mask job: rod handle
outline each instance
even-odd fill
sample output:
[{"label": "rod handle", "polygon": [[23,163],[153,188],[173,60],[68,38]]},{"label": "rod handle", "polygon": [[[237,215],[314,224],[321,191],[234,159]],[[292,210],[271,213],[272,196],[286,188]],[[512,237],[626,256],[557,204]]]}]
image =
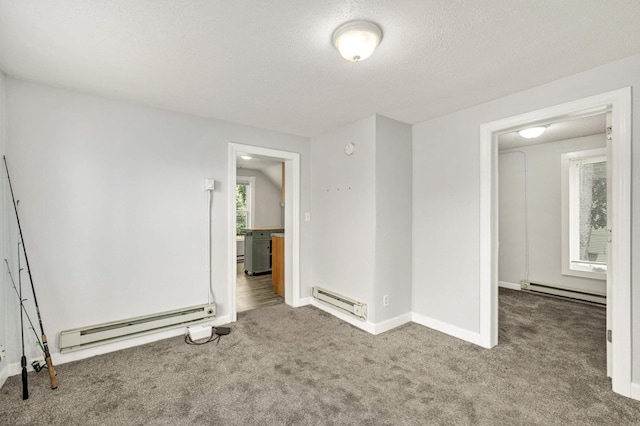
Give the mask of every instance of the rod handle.
[{"label": "rod handle", "polygon": [[42,342],[44,349],[45,360],[47,367],[51,385],[51,389],[57,389],[57,383],[56,372],[51,359],[50,353],[48,348],[47,339],[46,335],[43,333],[41,337]]},{"label": "rod handle", "polygon": [[56,373],[50,356],[47,356],[45,359],[47,366],[48,372],[50,379],[51,385],[51,389],[57,389],[57,382]]},{"label": "rod handle", "polygon": [[27,377],[27,370],[26,365],[27,363],[26,356],[23,355],[21,359],[22,373],[21,371],[22,379],[22,399],[25,400],[29,398],[28,388]]}]

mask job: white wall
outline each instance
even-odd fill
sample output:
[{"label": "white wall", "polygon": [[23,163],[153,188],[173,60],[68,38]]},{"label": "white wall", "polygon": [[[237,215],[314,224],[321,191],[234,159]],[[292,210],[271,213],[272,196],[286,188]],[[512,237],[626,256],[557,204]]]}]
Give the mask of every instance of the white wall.
[{"label": "white wall", "polygon": [[[474,333],[479,332],[479,165],[480,125],[489,122],[628,86],[640,87],[640,55],[628,58],[528,90],[418,124],[413,127],[414,176],[413,181],[413,219],[414,240],[413,263],[414,272],[413,293],[413,312]],[[634,149],[632,159],[634,196],[632,200],[632,307],[634,312],[640,309],[640,196],[636,196],[640,187],[640,150]],[[640,97],[633,96],[633,146],[640,144]],[[634,314],[632,323],[633,353],[640,353],[640,316]],[[635,382],[640,380],[640,361],[636,358],[633,369]],[[431,272],[419,276],[414,273],[419,268]]]},{"label": "white wall", "polygon": [[[6,349],[8,345],[9,330],[8,328],[9,316],[9,297],[6,268],[3,263],[3,271],[0,275],[0,345]],[[0,250],[3,260],[5,257],[7,240],[6,233],[7,227],[5,222],[6,218],[5,197],[5,179],[3,170],[2,175],[2,184],[0,184],[0,226],[2,230],[0,234]],[[0,74],[0,153],[4,156],[5,150],[5,76],[1,71]],[[7,356],[3,356],[0,360],[0,388],[5,383],[8,374],[7,361]]]},{"label": "white wall", "polygon": [[277,187],[280,194],[282,189],[282,163],[277,162],[261,170],[262,172],[271,183]]},{"label": "white wall", "polygon": [[[312,175],[311,183],[312,205],[312,285],[324,287],[368,304],[370,318],[375,318],[374,294],[375,221],[376,163],[375,116],[370,116],[314,138],[311,143]],[[344,147],[349,141],[356,145],[356,152],[351,156],[344,154]]]},{"label": "white wall", "polygon": [[[328,288],[368,304],[368,322],[375,324],[410,312],[411,272],[411,135],[410,126],[384,117],[374,115],[312,139],[312,194],[313,198],[312,241],[314,264],[312,274],[312,284]],[[357,146],[354,155],[346,155],[343,148],[349,141]],[[382,295],[389,295],[389,307],[382,307]]]},{"label": "white wall", "polygon": [[237,176],[252,176],[256,178],[255,185],[255,193],[254,202],[255,200],[253,223],[253,227],[280,227],[284,226],[282,214],[281,202],[282,198],[281,191],[276,185],[259,170],[244,168],[238,168],[236,172]]},{"label": "white wall", "polygon": [[[208,119],[200,118],[48,87],[7,78],[7,155],[12,161],[14,188],[21,201],[21,218],[39,302],[53,354],[58,351],[58,334],[62,330],[158,312],[207,302],[207,194],[204,190],[204,178],[217,180],[213,203],[212,258],[213,280],[219,317],[229,316],[228,267],[235,267],[235,259],[228,259],[227,249],[232,230],[228,229],[227,165],[228,143],[234,142],[301,153],[301,211],[309,211],[309,139]],[[301,225],[301,270],[302,294],[309,292],[309,226]]]},{"label": "white wall", "polygon": [[[524,152],[514,151],[499,154],[499,269],[498,278],[499,282],[520,286],[520,281],[526,279],[526,272],[527,266],[526,259],[527,255],[526,248],[526,224],[525,217],[526,199],[525,194],[526,190],[525,171],[526,158]],[[560,203],[559,197],[556,202]]]},{"label": "white wall", "polygon": [[499,152],[499,226],[500,240],[499,263],[499,281],[516,284],[525,278],[525,179],[525,157],[526,163],[527,186],[526,190],[527,198],[529,253],[529,282],[548,284],[562,288],[592,292],[606,296],[606,281],[562,275],[561,158],[563,153],[596,148],[604,148],[606,144],[605,134],[585,137],[524,147],[518,149]]},{"label": "white wall", "polygon": [[479,125],[466,125],[472,119],[466,111],[413,126],[413,289],[412,312],[472,332],[478,332],[479,306],[479,219],[478,215],[479,191]]},{"label": "white wall", "polygon": [[[375,302],[378,322],[393,318],[411,311],[411,290],[412,196],[411,126],[382,116],[376,115],[376,224],[375,233],[376,243],[375,266]],[[382,302],[384,295],[389,295],[389,305],[384,308]]]}]

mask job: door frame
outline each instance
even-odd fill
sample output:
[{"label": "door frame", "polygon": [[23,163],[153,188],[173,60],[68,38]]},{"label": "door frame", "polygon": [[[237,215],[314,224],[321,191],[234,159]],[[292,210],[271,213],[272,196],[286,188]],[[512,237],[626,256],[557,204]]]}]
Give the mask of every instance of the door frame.
[{"label": "door frame", "polygon": [[610,311],[612,336],[611,351],[611,375],[613,392],[631,397],[632,370],[631,343],[631,131],[631,87],[620,89],[483,124],[480,128],[480,334],[481,345],[490,349],[498,343],[498,159],[498,135],[523,128],[543,124],[553,121],[576,118],[612,111],[613,139],[611,157],[612,181],[610,185],[613,203],[611,207],[612,223],[612,239],[607,284],[611,298],[607,302],[608,316]]},{"label": "door frame", "polygon": [[227,228],[229,233],[228,250],[229,259],[234,262],[234,266],[229,268],[228,282],[229,306],[231,322],[237,321],[237,311],[236,290],[237,280],[235,263],[237,259],[237,250],[235,230],[236,214],[235,208],[236,204],[236,157],[239,152],[261,156],[271,157],[285,163],[285,200],[290,200],[285,202],[285,266],[284,270],[285,284],[285,303],[294,307],[300,306],[300,172],[300,154],[292,152],[230,142],[228,148],[228,203],[229,207]]}]

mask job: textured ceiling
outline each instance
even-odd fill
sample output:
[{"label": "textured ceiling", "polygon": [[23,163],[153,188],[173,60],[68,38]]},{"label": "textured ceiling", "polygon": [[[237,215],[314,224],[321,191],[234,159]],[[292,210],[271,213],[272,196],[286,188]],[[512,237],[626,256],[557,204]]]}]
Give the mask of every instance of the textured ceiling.
[{"label": "textured ceiling", "polygon": [[[412,124],[522,90],[640,52],[640,1],[636,0],[369,0],[281,0],[267,1],[245,0],[55,0],[0,0],[0,70],[15,77],[168,109],[306,136],[312,136],[375,113]],[[367,19],[379,24],[384,33],[382,43],[370,58],[358,64],[343,61],[330,42],[333,29],[352,19]]]}]

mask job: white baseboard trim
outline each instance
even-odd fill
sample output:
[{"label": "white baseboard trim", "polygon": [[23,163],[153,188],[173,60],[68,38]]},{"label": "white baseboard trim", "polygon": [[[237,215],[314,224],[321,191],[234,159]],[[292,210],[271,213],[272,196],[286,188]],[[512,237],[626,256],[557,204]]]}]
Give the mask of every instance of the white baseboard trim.
[{"label": "white baseboard trim", "polygon": [[460,328],[438,320],[421,315],[416,313],[412,313],[412,321],[418,324],[428,327],[446,334],[483,347],[480,333],[474,332]]},{"label": "white baseboard trim", "polygon": [[410,313],[403,314],[379,323],[373,323],[368,321],[364,322],[357,319],[335,309],[330,306],[324,304],[313,298],[308,298],[311,305],[317,307],[317,308],[333,315],[346,322],[371,334],[376,335],[390,330],[406,323],[411,322],[412,318],[412,314]]},{"label": "white baseboard trim", "polygon": [[632,382],[631,385],[631,393],[630,397],[633,399],[638,400],[640,400],[640,384],[638,383]]},{"label": "white baseboard trim", "polygon": [[382,322],[375,324],[375,330],[374,334],[380,334],[387,331],[395,328],[412,321],[412,312],[406,313],[393,318],[391,318]]},{"label": "white baseboard trim", "polygon": [[521,285],[519,284],[502,281],[498,281],[498,286],[501,287],[516,290],[521,290]]},{"label": "white baseboard trim", "polygon": [[[51,354],[53,366],[84,359],[141,345],[169,338],[180,336],[184,336],[187,332],[187,326],[161,331],[154,333],[106,344],[92,347],[62,354],[58,352]],[[204,321],[198,324],[217,326],[230,323],[230,315],[215,318],[213,321]],[[12,376],[21,374],[21,365],[19,361],[8,365],[8,376]],[[27,366],[28,371],[34,371],[29,363]],[[39,361],[43,362],[42,357]]]},{"label": "white baseboard trim", "polygon": [[6,364],[0,371],[0,388],[2,388],[8,377],[8,367]]},{"label": "white baseboard trim", "polygon": [[347,314],[341,312],[312,298],[311,299],[311,305],[332,315],[354,326],[375,335],[375,324],[369,322],[361,321]]},{"label": "white baseboard trim", "polygon": [[298,301],[297,307],[305,306],[308,305],[312,304],[313,297],[306,297],[304,298],[300,298]]}]

